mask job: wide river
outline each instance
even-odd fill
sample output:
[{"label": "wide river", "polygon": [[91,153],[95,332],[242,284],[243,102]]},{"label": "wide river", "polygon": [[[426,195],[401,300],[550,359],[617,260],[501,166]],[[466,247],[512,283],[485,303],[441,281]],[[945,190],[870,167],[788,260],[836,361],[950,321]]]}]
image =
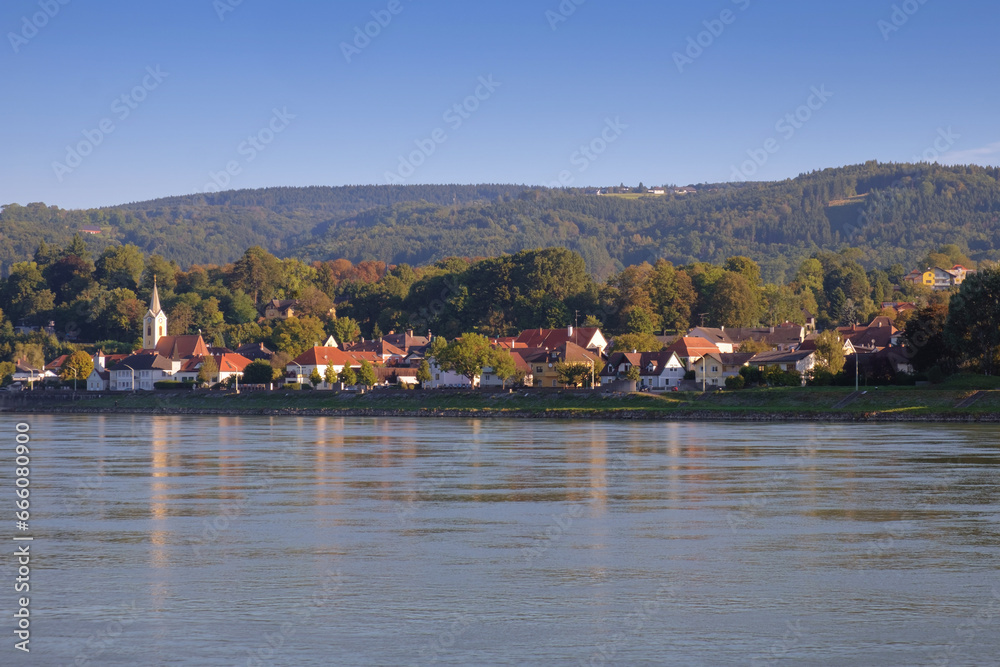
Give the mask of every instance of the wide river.
[{"label": "wide river", "polygon": [[[264,417],[6,416],[9,448],[2,474],[6,505],[13,514],[14,425],[25,421],[31,428],[31,654],[14,650],[13,617],[6,611],[0,664],[51,665],[982,665],[1000,665],[1000,428],[993,426],[651,423]],[[5,557],[2,609],[15,609],[15,560]]]}]

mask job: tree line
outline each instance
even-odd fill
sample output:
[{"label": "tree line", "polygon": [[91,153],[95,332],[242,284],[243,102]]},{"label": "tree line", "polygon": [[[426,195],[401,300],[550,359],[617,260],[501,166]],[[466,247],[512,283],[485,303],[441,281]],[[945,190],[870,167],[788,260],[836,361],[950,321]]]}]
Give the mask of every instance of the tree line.
[{"label": "tree line", "polygon": [[[662,258],[625,267],[601,281],[593,277],[580,253],[560,247],[533,249],[492,257],[452,257],[422,266],[341,259],[307,263],[295,258],[280,259],[260,246],[249,247],[234,263],[181,266],[158,255],[147,255],[134,245],[108,245],[96,255],[84,239],[77,235],[63,247],[40,243],[29,261],[16,263],[0,284],[0,359],[10,362],[23,357],[37,367],[44,360],[76,349],[75,343],[96,345],[108,352],[131,351],[141,345],[141,327],[155,279],[171,335],[201,333],[211,345],[234,348],[246,343],[263,342],[282,354],[278,361],[290,359],[330,336],[343,343],[409,329],[451,339],[472,333],[487,337],[513,336],[526,329],[594,325],[615,339],[619,349],[660,350],[663,342],[655,335],[682,332],[695,325],[736,327],[771,326],[816,317],[821,328],[867,322],[876,315],[887,314],[912,337],[920,368],[953,371],[967,361],[967,350],[977,349],[984,364],[994,338],[975,317],[993,318],[992,309],[979,303],[993,286],[988,269],[971,277],[956,296],[900,280],[907,270],[902,264],[865,271],[860,249],[816,252],[802,262],[787,283],[765,282],[760,264],[745,256],[732,256],[717,264],[702,261],[678,266]],[[957,245],[945,245],[922,258],[926,265],[974,264]],[[297,299],[296,318],[268,321],[261,316],[271,299]],[[921,308],[900,313],[881,310],[883,301],[909,301]],[[44,327],[51,321],[57,334],[14,332],[15,325]],[[967,322],[948,334],[947,322]],[[981,329],[974,338],[957,332]],[[972,299],[977,309],[958,306]]]}]

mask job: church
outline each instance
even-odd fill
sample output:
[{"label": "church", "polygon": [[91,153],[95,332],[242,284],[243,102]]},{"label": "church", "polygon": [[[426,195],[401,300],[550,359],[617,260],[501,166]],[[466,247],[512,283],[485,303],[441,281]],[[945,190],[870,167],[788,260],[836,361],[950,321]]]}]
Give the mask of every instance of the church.
[{"label": "church", "polygon": [[[150,305],[143,321],[143,341],[142,348],[109,368],[98,368],[96,364],[91,378],[105,380],[107,389],[118,391],[153,390],[157,381],[176,380],[176,374],[185,367],[200,366],[200,361],[212,353],[200,334],[173,336],[167,335],[168,318],[161,306],[155,276]],[[88,378],[88,389],[92,384]]]}]

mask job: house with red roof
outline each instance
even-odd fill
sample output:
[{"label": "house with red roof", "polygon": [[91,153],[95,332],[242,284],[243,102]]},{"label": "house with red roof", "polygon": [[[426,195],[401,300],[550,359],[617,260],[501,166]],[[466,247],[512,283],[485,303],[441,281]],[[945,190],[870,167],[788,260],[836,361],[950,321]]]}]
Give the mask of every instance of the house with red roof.
[{"label": "house with red roof", "polygon": [[563,329],[533,329],[522,331],[515,340],[516,347],[547,349],[555,349],[568,342],[587,350],[594,350],[602,357],[609,343],[597,327],[582,327],[578,328],[571,326]]},{"label": "house with red roof", "polygon": [[[328,366],[332,364],[334,372],[339,374],[345,366],[356,370],[360,368],[362,361],[367,361],[374,366],[382,366],[381,358],[376,352],[362,351],[346,351],[336,347],[317,346],[308,350],[288,363],[286,367],[286,374],[291,382],[308,383],[313,370],[317,371],[320,376],[324,378]],[[327,384],[325,381],[318,387],[324,389],[332,389],[331,385]]]},{"label": "house with red roof", "polygon": [[210,355],[214,360],[218,369],[217,375],[212,379],[210,383],[223,382],[232,377],[242,377],[245,367],[253,361],[240,354],[233,352],[222,352],[216,354],[192,357],[186,360],[181,369],[175,375],[174,379],[181,381],[197,382],[201,368]]}]

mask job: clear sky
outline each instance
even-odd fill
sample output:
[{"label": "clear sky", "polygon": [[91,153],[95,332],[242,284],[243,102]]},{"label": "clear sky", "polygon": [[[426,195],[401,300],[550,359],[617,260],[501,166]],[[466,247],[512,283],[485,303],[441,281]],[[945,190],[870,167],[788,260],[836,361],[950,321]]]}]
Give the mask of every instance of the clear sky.
[{"label": "clear sky", "polygon": [[1000,163],[999,4],[992,0],[840,0],[833,2],[730,0],[683,2],[572,0],[433,2],[426,0],[339,0],[332,2],[245,0],[90,0],[6,0],[0,7],[0,77],[5,84],[0,103],[0,203],[40,201],[64,207],[100,206],[215,189],[381,183],[520,183],[550,185],[667,184],[790,178],[804,171],[875,160]]}]

